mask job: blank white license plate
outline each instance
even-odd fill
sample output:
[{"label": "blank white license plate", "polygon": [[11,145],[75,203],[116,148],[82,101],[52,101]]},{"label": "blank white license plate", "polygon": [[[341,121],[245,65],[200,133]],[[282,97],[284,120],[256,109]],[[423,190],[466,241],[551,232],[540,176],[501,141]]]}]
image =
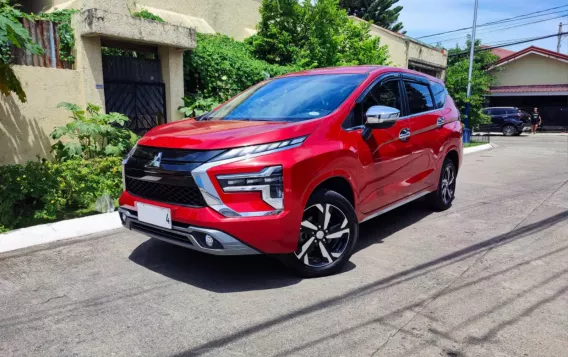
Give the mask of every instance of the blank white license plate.
[{"label": "blank white license plate", "polygon": [[165,208],[147,204],[136,202],[137,209],[138,213],[138,217],[139,221],[165,228],[172,229],[171,212],[170,208]]}]

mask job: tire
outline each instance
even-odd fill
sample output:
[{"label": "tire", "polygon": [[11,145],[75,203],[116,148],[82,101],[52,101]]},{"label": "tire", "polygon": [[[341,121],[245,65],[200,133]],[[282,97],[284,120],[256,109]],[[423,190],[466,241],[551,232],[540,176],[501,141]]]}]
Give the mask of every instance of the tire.
[{"label": "tire", "polygon": [[446,158],[443,165],[440,176],[438,187],[436,191],[431,193],[426,197],[429,204],[434,210],[443,211],[450,208],[455,197],[455,193],[457,173],[457,169],[453,161],[447,158]]},{"label": "tire", "polygon": [[285,266],[297,275],[309,278],[328,276],[339,272],[349,260],[358,239],[359,225],[354,208],[346,198],[334,191],[322,189],[314,192],[308,201],[303,215],[296,252],[279,257]]},{"label": "tire", "polygon": [[508,124],[504,126],[502,130],[504,136],[511,136],[516,135],[517,131],[516,127],[514,125]]}]

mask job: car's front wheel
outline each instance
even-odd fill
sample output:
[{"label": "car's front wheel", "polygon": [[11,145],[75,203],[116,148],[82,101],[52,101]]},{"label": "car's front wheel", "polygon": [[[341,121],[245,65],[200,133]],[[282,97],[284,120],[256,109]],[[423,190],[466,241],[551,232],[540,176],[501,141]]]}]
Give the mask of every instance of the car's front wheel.
[{"label": "car's front wheel", "polygon": [[338,273],[348,261],[358,238],[358,223],[354,208],[346,198],[334,191],[328,190],[318,190],[309,199],[303,214],[297,248],[295,252],[282,257],[283,263],[295,273],[305,277],[319,277]]}]

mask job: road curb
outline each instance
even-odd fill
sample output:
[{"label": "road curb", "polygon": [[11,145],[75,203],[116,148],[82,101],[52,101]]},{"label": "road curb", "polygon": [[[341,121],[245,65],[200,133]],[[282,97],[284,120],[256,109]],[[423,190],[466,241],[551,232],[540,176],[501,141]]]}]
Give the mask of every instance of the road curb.
[{"label": "road curb", "polygon": [[38,245],[102,232],[115,229],[122,227],[118,212],[113,212],[63,221],[15,230],[4,234],[0,234],[0,253],[2,253]]},{"label": "road curb", "polygon": [[496,145],[492,144],[485,144],[483,145],[482,145],[466,148],[463,149],[463,154],[465,155],[481,151],[483,151],[491,149],[494,147],[496,147]]}]

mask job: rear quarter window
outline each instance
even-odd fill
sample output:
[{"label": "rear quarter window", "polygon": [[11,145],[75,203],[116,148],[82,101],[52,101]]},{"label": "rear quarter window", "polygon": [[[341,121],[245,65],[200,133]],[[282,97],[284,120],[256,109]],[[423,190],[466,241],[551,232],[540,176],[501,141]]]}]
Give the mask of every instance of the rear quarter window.
[{"label": "rear quarter window", "polygon": [[432,93],[434,97],[436,108],[442,108],[444,107],[446,102],[447,92],[446,88],[441,84],[435,82],[431,82],[431,87]]}]

